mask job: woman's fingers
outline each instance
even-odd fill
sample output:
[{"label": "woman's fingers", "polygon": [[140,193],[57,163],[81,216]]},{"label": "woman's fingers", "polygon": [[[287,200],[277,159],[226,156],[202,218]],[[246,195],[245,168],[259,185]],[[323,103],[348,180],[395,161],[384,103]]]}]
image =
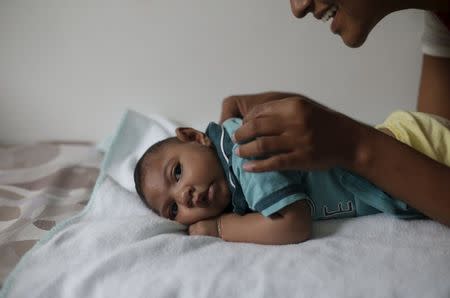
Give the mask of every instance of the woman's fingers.
[{"label": "woman's fingers", "polygon": [[260,137],[248,143],[241,145],[237,148],[236,154],[244,158],[268,156],[270,155],[284,153],[291,151],[293,147],[292,142],[292,138],[285,136],[266,136],[264,137]]},{"label": "woman's fingers", "polygon": [[[248,105],[248,100],[243,101],[247,104],[238,110],[246,110],[244,117],[243,125],[235,131],[234,141],[240,144],[235,153],[244,158],[256,157],[260,159],[249,162],[245,168],[251,171],[279,170],[300,168],[319,169],[346,163],[347,161],[352,159],[352,140],[348,136],[347,128],[350,120],[335,112],[301,95],[290,96],[275,100],[263,102],[256,105]],[[245,97],[254,99],[258,97]]]},{"label": "woman's fingers", "polygon": [[279,116],[286,120],[292,121],[301,120],[302,116],[306,112],[310,111],[311,102],[308,98],[298,95],[292,95],[276,101],[272,101],[257,105],[247,112],[243,120],[244,123],[252,121],[253,119],[275,115]]},{"label": "woman's fingers", "polygon": [[253,119],[252,121],[245,123],[235,131],[234,138],[236,143],[244,143],[250,140],[252,140],[260,136],[267,136],[280,135],[284,130],[282,126],[282,119],[276,115],[271,117],[264,117]]},{"label": "woman's fingers", "polygon": [[246,116],[249,111],[254,107],[261,104],[272,101],[275,101],[289,97],[295,96],[295,94],[283,92],[266,92],[262,93],[243,95],[236,95],[225,98],[222,103],[222,108],[220,120],[219,122],[222,123],[228,118],[237,117],[241,118]]},{"label": "woman's fingers", "polygon": [[300,167],[297,164],[292,162],[297,158],[292,157],[293,153],[281,153],[283,154],[278,154],[265,159],[259,160],[254,160],[247,162],[243,165],[244,170],[251,172],[279,171],[296,169],[297,171]]},{"label": "woman's fingers", "polygon": [[298,117],[295,115],[288,115],[293,111],[290,111],[289,103],[286,102],[286,98],[282,100],[272,101],[254,106],[243,119],[243,125],[237,129],[234,136],[236,142],[241,143],[248,141],[261,136],[279,135],[286,131],[286,124],[292,121],[291,117]]},{"label": "woman's fingers", "polygon": [[267,117],[273,115],[277,115],[280,113],[276,110],[278,110],[281,102],[281,107],[283,104],[283,100],[278,100],[276,101],[272,101],[260,104],[255,106],[250,110],[246,114],[243,119],[244,124],[261,117]]},{"label": "woman's fingers", "polygon": [[239,97],[235,96],[231,96],[229,97],[224,99],[222,103],[222,107],[220,119],[219,123],[221,124],[227,119],[235,117],[241,117],[243,116],[240,110],[238,105]]},{"label": "woman's fingers", "polygon": [[347,164],[353,160],[355,155],[355,143],[359,138],[352,136],[360,130],[355,130],[355,121],[315,102],[302,95],[291,96],[282,99],[259,103],[246,112],[242,126],[235,131],[234,140],[240,144],[236,153],[243,158],[257,157],[260,159],[250,161],[245,168],[251,171],[261,171],[305,168],[310,169],[322,169],[338,165]]}]

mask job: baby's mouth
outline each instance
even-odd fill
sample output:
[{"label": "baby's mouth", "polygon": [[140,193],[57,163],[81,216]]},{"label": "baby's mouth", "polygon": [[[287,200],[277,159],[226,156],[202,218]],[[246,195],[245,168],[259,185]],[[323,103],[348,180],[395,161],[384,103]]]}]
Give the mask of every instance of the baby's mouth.
[{"label": "baby's mouth", "polygon": [[214,197],[214,183],[212,183],[206,190],[201,193],[200,192],[196,198],[194,198],[194,204],[199,207],[208,207],[212,201]]},{"label": "baby's mouth", "polygon": [[213,201],[215,193],[215,185],[213,182],[209,187],[208,189],[207,196],[208,201],[211,202]]},{"label": "baby's mouth", "polygon": [[332,5],[325,13],[321,19],[323,22],[327,22],[329,19],[334,17],[335,16],[338,9],[339,8],[335,5]]}]

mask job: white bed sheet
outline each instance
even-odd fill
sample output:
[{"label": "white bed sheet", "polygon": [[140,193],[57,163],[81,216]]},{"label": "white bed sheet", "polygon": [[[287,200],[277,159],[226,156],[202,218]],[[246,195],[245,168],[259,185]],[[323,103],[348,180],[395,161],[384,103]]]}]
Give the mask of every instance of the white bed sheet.
[{"label": "white bed sheet", "polygon": [[[229,243],[217,238],[185,235],[183,226],[158,217],[146,209],[135,193],[120,184],[121,177],[115,173],[114,177],[102,175],[88,205],[81,214],[56,227],[27,254],[6,281],[0,297],[27,297],[31,292],[33,297],[260,297],[434,297],[448,298],[450,294],[450,229],[429,220],[404,221],[383,214],[352,219],[323,221],[314,223],[313,239],[302,244],[281,246]],[[119,165],[121,153],[129,150],[116,149],[124,136],[129,137],[136,123],[160,126],[156,131],[163,132],[168,123],[140,121],[145,119],[134,113],[128,113],[124,118],[105,160],[103,175],[112,169],[125,169]],[[147,147],[138,145],[129,139],[129,143],[138,148]],[[128,161],[128,166],[131,171],[133,162]]]}]

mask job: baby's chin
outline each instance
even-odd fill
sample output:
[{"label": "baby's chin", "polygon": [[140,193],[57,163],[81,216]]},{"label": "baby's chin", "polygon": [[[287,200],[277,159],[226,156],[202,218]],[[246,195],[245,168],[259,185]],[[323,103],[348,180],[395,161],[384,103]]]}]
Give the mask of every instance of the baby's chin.
[{"label": "baby's chin", "polygon": [[230,203],[231,201],[231,194],[226,181],[224,177],[223,179],[221,179],[219,183],[218,182],[220,188],[220,192],[219,194],[221,198],[219,200],[222,206],[223,210],[220,211],[224,211]]}]

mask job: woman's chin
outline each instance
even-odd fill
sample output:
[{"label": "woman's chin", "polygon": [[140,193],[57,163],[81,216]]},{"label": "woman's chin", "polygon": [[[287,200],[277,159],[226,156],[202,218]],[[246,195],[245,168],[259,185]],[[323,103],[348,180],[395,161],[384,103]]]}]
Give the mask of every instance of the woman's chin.
[{"label": "woman's chin", "polygon": [[343,37],[342,38],[342,39],[346,46],[350,47],[351,48],[357,48],[363,45],[365,41],[365,39],[347,39]]},{"label": "woman's chin", "polygon": [[343,41],[346,45],[347,46],[351,48],[357,48],[363,45],[365,42],[367,38],[368,34],[368,32],[358,31],[360,32],[351,32],[345,31],[339,33]]}]

